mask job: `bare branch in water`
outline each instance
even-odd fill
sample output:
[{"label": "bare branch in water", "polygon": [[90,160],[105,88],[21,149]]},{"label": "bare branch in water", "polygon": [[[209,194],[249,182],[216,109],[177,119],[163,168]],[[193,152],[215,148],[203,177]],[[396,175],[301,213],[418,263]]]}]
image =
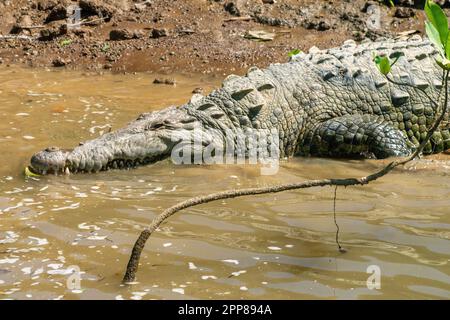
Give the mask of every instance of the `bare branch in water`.
[{"label": "bare branch in water", "polygon": [[[311,180],[295,183],[277,185],[268,187],[254,188],[249,188],[237,190],[230,190],[192,198],[181,202],[165,210],[158,216],[153,221],[148,227],[142,231],[135,243],[132,250],[123,280],[124,283],[134,282],[142,251],[149,237],[163,222],[174,214],[184,209],[202,204],[224,199],[228,199],[245,196],[256,195],[271,193],[277,193],[290,190],[302,189],[314,187],[331,186],[345,186],[364,185],[376,180],[384,176],[398,166],[403,165],[413,160],[422,153],[424,148],[440,125],[447,111],[448,93],[448,85],[449,71],[445,71],[443,78],[444,102],[442,106],[442,110],[437,109],[438,116],[433,125],[427,133],[426,137],[412,155],[402,159],[394,160],[378,171],[367,176],[356,178],[325,179],[319,180]],[[338,243],[340,249],[340,244]]]}]

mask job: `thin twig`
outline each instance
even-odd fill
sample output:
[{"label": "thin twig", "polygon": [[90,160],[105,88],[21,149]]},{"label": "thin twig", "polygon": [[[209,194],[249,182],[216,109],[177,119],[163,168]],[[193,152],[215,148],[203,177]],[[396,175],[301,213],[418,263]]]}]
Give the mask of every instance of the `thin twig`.
[{"label": "thin twig", "polygon": [[224,191],[196,197],[183,201],[165,210],[153,220],[149,227],[143,230],[134,244],[123,279],[123,283],[129,283],[134,281],[142,251],[150,235],[168,218],[174,214],[184,209],[198,205],[208,203],[214,201],[252,195],[257,195],[271,193],[277,193],[285,191],[323,186],[343,186],[364,185],[376,180],[384,176],[398,166],[406,164],[416,158],[423,150],[425,146],[439,126],[447,111],[448,93],[448,83],[449,71],[444,72],[444,83],[443,90],[445,90],[445,97],[442,111],[427,134],[426,137],[412,155],[404,159],[394,160],[378,171],[369,175],[358,178],[325,179],[321,180],[309,180],[296,183],[284,184],[266,187]]},{"label": "thin twig", "polygon": [[36,39],[35,38],[25,35],[0,35],[0,40],[16,39],[21,40],[27,40],[31,41]]},{"label": "thin twig", "polygon": [[338,186],[335,186],[334,192],[333,203],[333,217],[336,228],[336,230],[335,241],[338,246],[338,250],[341,252],[346,252],[346,250],[340,245],[339,238],[339,233],[340,229],[338,223],[337,224],[336,212],[336,208],[337,192]]},{"label": "thin twig", "polygon": [[107,19],[107,17],[102,17],[92,20],[84,19],[79,22],[71,24],[67,24],[68,27],[71,28],[72,28],[83,25],[88,25],[88,24],[100,21]]},{"label": "thin twig", "polygon": [[248,16],[245,16],[241,17],[233,17],[222,20],[225,22],[240,21],[249,21],[253,19],[252,17]]}]

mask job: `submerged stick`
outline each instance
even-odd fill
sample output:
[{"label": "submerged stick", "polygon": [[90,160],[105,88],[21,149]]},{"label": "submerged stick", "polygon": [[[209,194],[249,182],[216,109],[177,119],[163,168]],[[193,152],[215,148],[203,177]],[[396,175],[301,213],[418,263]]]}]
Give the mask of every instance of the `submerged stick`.
[{"label": "submerged stick", "polygon": [[[376,180],[384,176],[398,166],[403,165],[413,160],[420,155],[424,148],[431,138],[434,133],[439,127],[447,112],[448,92],[448,83],[449,71],[445,71],[443,78],[443,89],[445,93],[444,103],[440,114],[422,142],[412,155],[403,159],[394,160],[378,171],[367,176],[356,178],[325,179],[319,180],[311,180],[295,183],[284,184],[266,187],[241,189],[224,191],[196,197],[180,202],[173,206],[165,210],[153,220],[149,227],[143,230],[134,244],[123,279],[123,283],[134,282],[142,251],[150,235],[167,219],[174,214],[184,209],[218,200],[235,198],[244,196],[283,192],[284,191],[324,186],[345,186],[364,185]],[[440,102],[440,93],[438,100]]]}]

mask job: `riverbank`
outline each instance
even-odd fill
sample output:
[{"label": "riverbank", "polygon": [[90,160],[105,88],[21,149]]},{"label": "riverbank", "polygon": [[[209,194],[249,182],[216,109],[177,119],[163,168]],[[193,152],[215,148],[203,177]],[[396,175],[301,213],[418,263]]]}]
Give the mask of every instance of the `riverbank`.
[{"label": "riverbank", "polygon": [[[162,73],[176,72],[225,74],[242,72],[252,65],[263,67],[275,62],[285,62],[288,58],[288,52],[294,49],[308,50],[312,46],[323,48],[337,46],[347,39],[361,40],[365,38],[375,39],[384,36],[391,37],[406,36],[414,32],[422,33],[423,11],[409,6],[409,1],[395,1],[397,6],[392,8],[374,1],[338,1],[288,0],[284,1],[262,0],[196,0],[176,1],[162,0],[142,1],[122,0],[118,1],[104,0],[57,1],[53,0],[0,0],[0,64],[19,64],[34,67],[59,67],[82,70],[110,70],[114,72],[137,72],[148,71]],[[70,5],[81,8],[81,15],[77,26],[67,28],[67,9]]]}]

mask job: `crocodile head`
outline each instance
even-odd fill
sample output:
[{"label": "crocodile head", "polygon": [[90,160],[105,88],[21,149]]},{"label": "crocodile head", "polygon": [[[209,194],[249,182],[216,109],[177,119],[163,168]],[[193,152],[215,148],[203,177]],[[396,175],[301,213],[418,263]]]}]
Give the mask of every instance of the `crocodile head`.
[{"label": "crocodile head", "polygon": [[49,147],[33,155],[31,159],[31,164],[30,168],[32,172],[40,174],[45,174],[58,173],[69,172],[66,163],[67,158],[71,151],[72,150],[63,150],[57,147]]},{"label": "crocodile head", "polygon": [[169,157],[173,146],[181,140],[186,131],[191,129],[196,120],[187,114],[184,109],[172,107],[161,111],[143,114],[127,126],[116,131],[107,133],[93,140],[81,144],[73,149],[66,150],[55,147],[48,148],[33,155],[31,159],[29,169],[32,173],[41,174],[56,174],[84,172],[96,172],[104,170],[130,168],[154,162]]}]

